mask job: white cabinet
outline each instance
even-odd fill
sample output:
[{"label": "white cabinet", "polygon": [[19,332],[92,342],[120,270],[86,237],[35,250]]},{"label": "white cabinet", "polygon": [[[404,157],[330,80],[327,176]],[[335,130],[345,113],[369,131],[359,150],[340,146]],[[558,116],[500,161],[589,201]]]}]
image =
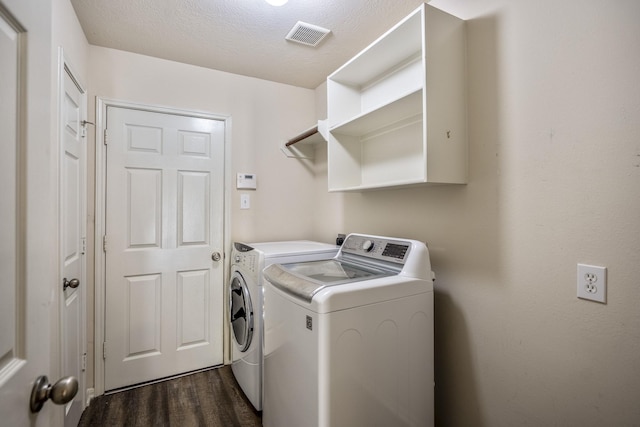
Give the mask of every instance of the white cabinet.
[{"label": "white cabinet", "polygon": [[420,184],[467,183],[467,149],[465,75],[465,21],[424,4],[348,62],[329,76],[327,83],[328,109],[328,173],[329,191],[345,191]]}]

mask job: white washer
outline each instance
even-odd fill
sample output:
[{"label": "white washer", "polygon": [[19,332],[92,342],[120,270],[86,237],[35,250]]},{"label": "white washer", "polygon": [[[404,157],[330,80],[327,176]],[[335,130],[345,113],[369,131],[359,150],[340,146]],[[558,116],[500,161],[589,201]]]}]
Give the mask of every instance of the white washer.
[{"label": "white washer", "polygon": [[273,264],[264,270],[264,395],[263,426],[268,427],[296,426],[300,427],[434,426],[433,321],[433,277],[427,246],[419,241],[352,234],[347,237],[336,258],[326,261],[281,264]]},{"label": "white washer", "polygon": [[230,305],[230,319],[232,342],[232,370],[236,379],[247,397],[257,410],[262,410],[262,288],[263,281],[262,270],[273,263],[283,263],[330,259],[336,255],[338,246],[310,241],[283,241],[281,242],[251,243],[246,244],[238,242],[233,244],[231,260],[229,301]]}]

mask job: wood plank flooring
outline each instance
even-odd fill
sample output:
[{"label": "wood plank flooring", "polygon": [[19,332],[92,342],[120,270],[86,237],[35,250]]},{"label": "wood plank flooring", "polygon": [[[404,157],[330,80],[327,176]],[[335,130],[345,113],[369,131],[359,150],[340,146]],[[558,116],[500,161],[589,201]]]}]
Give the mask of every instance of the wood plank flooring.
[{"label": "wood plank flooring", "polygon": [[237,383],[229,366],[217,368],[162,382],[95,398],[84,412],[79,423],[79,427],[116,426],[138,427],[163,426],[170,427],[174,426],[187,427],[195,426],[218,427],[261,427],[261,416],[248,401]]}]

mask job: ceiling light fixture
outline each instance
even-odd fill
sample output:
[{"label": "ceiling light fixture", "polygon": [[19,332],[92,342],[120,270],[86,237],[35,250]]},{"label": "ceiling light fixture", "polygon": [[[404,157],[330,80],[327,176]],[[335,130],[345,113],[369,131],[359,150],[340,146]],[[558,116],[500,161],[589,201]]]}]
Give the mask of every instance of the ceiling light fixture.
[{"label": "ceiling light fixture", "polygon": [[265,0],[267,3],[273,6],[281,6],[287,3],[288,0]]}]

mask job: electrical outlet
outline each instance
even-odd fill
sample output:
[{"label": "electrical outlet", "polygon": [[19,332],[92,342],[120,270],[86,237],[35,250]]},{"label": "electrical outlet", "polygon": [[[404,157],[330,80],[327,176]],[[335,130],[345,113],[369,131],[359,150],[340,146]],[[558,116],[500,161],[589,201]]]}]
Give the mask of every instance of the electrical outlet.
[{"label": "electrical outlet", "polygon": [[577,271],[577,298],[592,300],[597,302],[606,303],[606,284],[607,286],[606,268],[597,266],[578,264]]}]

